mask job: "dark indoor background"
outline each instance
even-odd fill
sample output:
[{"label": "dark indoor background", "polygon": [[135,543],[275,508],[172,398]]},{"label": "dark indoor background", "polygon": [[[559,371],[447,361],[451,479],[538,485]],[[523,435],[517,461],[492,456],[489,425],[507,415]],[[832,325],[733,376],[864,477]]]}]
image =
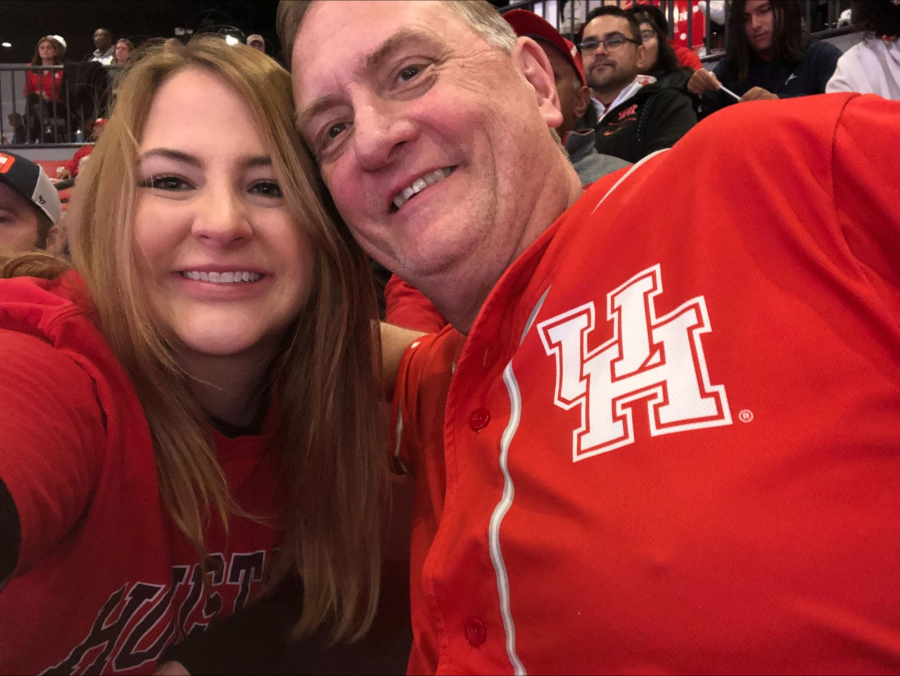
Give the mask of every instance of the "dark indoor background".
[{"label": "dark indoor background", "polygon": [[[126,36],[137,44],[150,37],[176,37],[175,28],[191,29],[195,32],[224,32],[237,28],[235,35],[244,41],[247,35],[257,33],[266,38],[268,54],[281,58],[280,46],[275,29],[275,16],[278,0],[0,0],[0,43],[10,42],[11,48],[0,47],[0,63],[24,63],[31,60],[38,39],[46,35],[61,35],[67,42],[66,60],[81,60],[94,51],[92,36],[95,29],[100,27],[109,28],[115,40]],[[508,0],[491,0],[495,6],[508,5]]]},{"label": "dark indoor background", "polygon": [[60,34],[67,42],[66,60],[81,60],[94,51],[92,35],[96,28],[109,28],[115,40],[126,36],[137,44],[150,37],[176,37],[175,28],[191,29],[195,32],[221,32],[237,28],[236,36],[244,40],[248,34],[259,33],[267,40],[267,52],[274,56],[280,55],[280,46],[275,31],[276,0],[0,0],[0,42],[12,43],[10,48],[0,47],[0,63],[23,63],[31,60],[38,39],[49,34]]}]

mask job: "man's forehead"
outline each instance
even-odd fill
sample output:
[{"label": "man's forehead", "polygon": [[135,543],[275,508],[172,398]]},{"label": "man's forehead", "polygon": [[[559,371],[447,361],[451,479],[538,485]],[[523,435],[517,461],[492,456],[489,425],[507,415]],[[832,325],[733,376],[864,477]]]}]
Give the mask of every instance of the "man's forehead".
[{"label": "man's forehead", "polygon": [[628,32],[629,24],[627,20],[622,17],[611,15],[598,16],[585,26],[583,33],[584,36],[598,37],[608,33],[616,32],[619,33],[624,33]]},{"label": "man's forehead", "polygon": [[18,212],[27,207],[29,203],[24,196],[4,182],[0,181],[0,209],[13,212]]},{"label": "man's forehead", "polygon": [[[326,62],[337,57],[344,63],[353,62],[356,67],[365,66],[383,50],[386,42],[390,41],[389,47],[395,47],[418,36],[441,36],[454,27],[448,25],[447,8],[440,2],[374,2],[362,1],[337,3],[320,1],[312,4],[299,29],[292,58],[292,67],[302,74],[310,60],[327,56]],[[321,42],[330,40],[331,44],[324,50],[320,50]]]}]

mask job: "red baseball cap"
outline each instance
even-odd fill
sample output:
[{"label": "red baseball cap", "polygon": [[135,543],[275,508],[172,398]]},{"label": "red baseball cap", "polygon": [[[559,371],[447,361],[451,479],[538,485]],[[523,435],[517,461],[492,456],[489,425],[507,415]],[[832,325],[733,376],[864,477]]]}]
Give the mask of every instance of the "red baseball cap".
[{"label": "red baseball cap", "polygon": [[567,58],[574,68],[583,86],[587,84],[583,68],[581,56],[575,44],[565,38],[548,22],[540,16],[527,10],[515,9],[503,14],[504,19],[511,25],[517,35],[521,37],[528,37],[550,43],[562,53]]}]

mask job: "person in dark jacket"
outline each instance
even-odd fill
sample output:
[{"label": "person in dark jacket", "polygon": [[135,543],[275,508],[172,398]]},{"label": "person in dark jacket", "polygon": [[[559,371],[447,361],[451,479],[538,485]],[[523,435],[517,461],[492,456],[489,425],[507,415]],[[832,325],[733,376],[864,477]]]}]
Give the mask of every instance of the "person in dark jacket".
[{"label": "person in dark jacket", "polygon": [[811,39],[802,24],[803,3],[792,0],[733,0],[729,20],[730,42],[724,59],[717,64],[712,72],[701,69],[693,74],[687,89],[696,96],[702,96],[702,116],[737,102],[736,98],[721,89],[728,89],[743,101],[788,98],[825,93],[826,84],[834,72],[841,54],[841,50],[831,44]]},{"label": "person in dark jacket", "polygon": [[587,81],[592,90],[599,121],[596,130],[596,148],[599,153],[614,156],[629,162],[636,162],[656,151],[673,146],[697,121],[690,97],[680,88],[639,76],[639,65],[646,57],[646,49],[641,39],[639,25],[631,15],[615,6],[603,6],[591,12],[583,29],[581,47]]}]

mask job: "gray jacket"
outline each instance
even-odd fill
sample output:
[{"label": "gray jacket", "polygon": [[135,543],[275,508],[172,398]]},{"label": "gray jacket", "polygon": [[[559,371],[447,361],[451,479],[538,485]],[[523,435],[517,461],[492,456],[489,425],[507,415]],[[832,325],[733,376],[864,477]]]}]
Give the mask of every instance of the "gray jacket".
[{"label": "gray jacket", "polygon": [[583,186],[587,186],[602,177],[614,171],[631,165],[630,163],[615,157],[598,153],[595,147],[595,130],[591,129],[568,132],[564,144],[573,165]]}]

